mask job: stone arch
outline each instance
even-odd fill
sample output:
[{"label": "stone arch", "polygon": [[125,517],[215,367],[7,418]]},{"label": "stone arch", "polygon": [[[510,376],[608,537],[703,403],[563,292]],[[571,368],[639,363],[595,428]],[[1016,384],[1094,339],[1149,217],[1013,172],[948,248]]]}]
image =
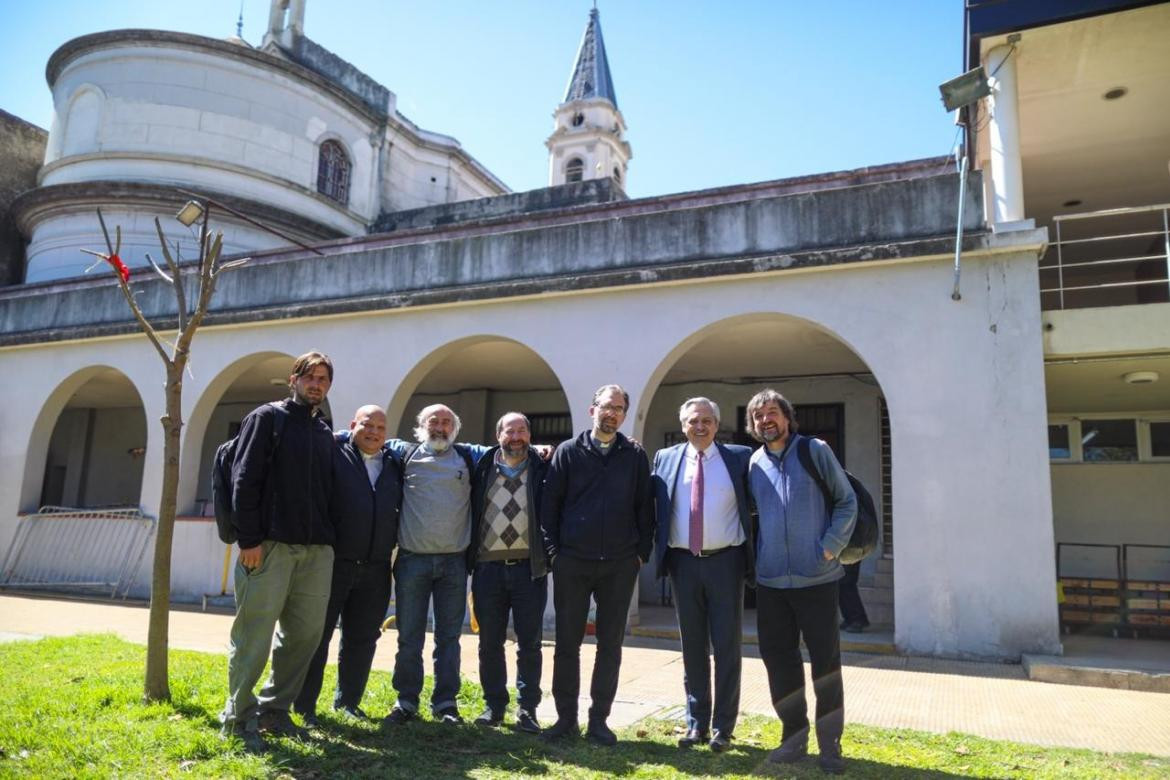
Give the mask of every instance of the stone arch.
[{"label": "stone arch", "polygon": [[[82,462],[66,467],[65,476],[81,486],[70,493],[82,500],[64,503],[124,503],[136,506],[140,502],[148,432],[142,393],[130,378],[120,370],[109,365],[97,364],[78,369],[60,381],[45,400],[31,428],[20,495],[20,511],[34,511],[48,498],[54,498],[56,489],[51,483],[57,478],[49,472],[51,450],[81,446],[76,454]],[[90,458],[96,435],[107,428],[121,434],[120,438],[102,441],[113,455],[97,464],[110,472],[97,496],[85,502],[86,482],[104,483],[101,475],[90,477],[77,473],[77,468],[86,471],[84,463]],[[54,449],[53,442],[63,415],[71,406],[91,411],[76,443],[62,442]],[[111,420],[115,413],[105,411],[96,422],[94,410],[131,409],[125,415],[130,425]],[[119,406],[119,393],[131,404]],[[131,445],[122,447],[127,436]],[[133,397],[125,395],[128,388]]]},{"label": "stone arch", "polygon": [[215,448],[231,434],[231,424],[261,403],[288,397],[286,381],[296,357],[277,350],[265,350],[247,354],[227,364],[205,386],[187,416],[180,463],[181,470],[177,500],[179,514],[204,514],[208,512],[210,465]]},{"label": "stone arch", "polygon": [[[655,367],[638,398],[634,432],[651,455],[660,448],[683,441],[676,413],[680,404],[692,395],[709,396],[722,407],[721,435],[737,443],[759,446],[747,436],[740,409],[752,395],[765,387],[775,387],[795,404],[803,429],[828,441],[844,464],[860,478],[874,496],[881,521],[884,510],[893,511],[891,460],[893,437],[883,386],[864,356],[848,340],[829,327],[806,317],[777,311],[740,314],[711,322],[682,338]],[[893,538],[891,524],[883,553],[876,554],[863,564],[863,594],[874,623],[893,623],[892,590],[888,585],[892,562]],[[642,600],[649,600],[652,584],[642,583]]]},{"label": "stone arch", "polygon": [[[456,394],[489,393],[490,397],[469,396],[462,400],[476,409],[455,409],[465,419],[461,440],[473,442],[491,438],[484,433],[502,411],[546,412],[568,416],[568,407],[563,382],[540,353],[525,343],[506,336],[479,334],[454,340],[436,348],[421,359],[405,376],[387,405],[388,428],[392,435],[408,433],[412,418],[424,396],[433,401]],[[501,369],[493,368],[495,361],[499,361]]]}]

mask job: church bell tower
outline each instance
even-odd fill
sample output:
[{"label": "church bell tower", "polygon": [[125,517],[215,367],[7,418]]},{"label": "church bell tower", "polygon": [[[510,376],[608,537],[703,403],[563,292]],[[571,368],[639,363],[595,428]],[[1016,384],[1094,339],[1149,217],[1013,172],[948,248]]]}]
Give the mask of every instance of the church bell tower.
[{"label": "church bell tower", "polygon": [[618,107],[603,40],[598,11],[594,6],[579,47],[564,99],[554,112],[554,130],[546,142],[549,153],[549,186],[590,179],[613,178],[624,190],[629,162],[633,154],[624,136],[626,125]]}]

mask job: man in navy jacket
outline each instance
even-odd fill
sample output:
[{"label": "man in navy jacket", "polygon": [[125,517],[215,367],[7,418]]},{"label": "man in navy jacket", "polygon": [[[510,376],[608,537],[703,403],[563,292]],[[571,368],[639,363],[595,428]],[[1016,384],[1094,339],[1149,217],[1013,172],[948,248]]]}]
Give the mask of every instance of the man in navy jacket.
[{"label": "man in navy jacket", "polygon": [[[697,396],[684,402],[679,411],[680,423],[688,442],[657,451],[654,461],[653,474],[657,523],[654,557],[659,578],[669,575],[679,624],[685,673],[684,683],[687,705],[687,732],[679,741],[679,747],[690,747],[706,741],[715,753],[729,748],[739,711],[744,580],[754,575],[751,520],[746,484],[751,448],[738,445],[723,445],[714,440],[720,424],[719,406],[709,399]],[[710,647],[715,653],[715,706],[712,714]]]},{"label": "man in navy jacket", "polygon": [[324,630],[294,708],[303,715],[307,724],[316,723],[316,704],[321,689],[328,648],[339,618],[341,626],[337,684],[333,699],[333,708],[346,716],[360,720],[368,719],[360,706],[374,656],[376,644],[391,595],[391,562],[398,535],[402,472],[397,454],[384,445],[387,424],[385,412],[378,406],[370,405],[359,408],[349,426],[350,437],[339,443],[334,463],[330,513],[337,531],[330,597],[325,617]]},{"label": "man in navy jacket", "polygon": [[550,739],[579,735],[578,702],[580,683],[580,646],[584,637],[591,597],[596,603],[597,650],[592,679],[588,738],[604,746],[616,745],[616,738],[606,724],[616,692],[628,609],[640,566],[649,559],[653,542],[653,516],[649,466],[644,450],[617,432],[628,410],[629,396],[619,385],[605,385],[595,392],[590,408],[594,428],[557,447],[549,467],[542,501],[541,522],[546,553],[552,563],[556,617],[556,642],[552,688],[559,720],[543,733]]}]

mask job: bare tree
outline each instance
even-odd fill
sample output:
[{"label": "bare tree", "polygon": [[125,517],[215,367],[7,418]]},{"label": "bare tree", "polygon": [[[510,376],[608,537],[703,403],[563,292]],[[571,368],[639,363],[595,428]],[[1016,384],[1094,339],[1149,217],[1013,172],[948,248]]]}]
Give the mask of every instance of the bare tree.
[{"label": "bare tree", "polygon": [[[199,255],[197,267],[184,270],[178,260],[178,243],[172,255],[158,218],[155,224],[167,270],[162,269],[147,253],[147,259],[158,276],[172,287],[176,299],[178,327],[175,342],[166,341],[143,314],[129,285],[130,271],[119,257],[122,230],[117,225],[112,243],[100,210],[98,216],[108,253],[85,251],[106,261],[115,275],[129,308],[166,367],[165,413],[161,420],[164,433],[164,459],[163,480],[153,560],[144,693],[146,701],[169,700],[168,649],[172,543],[176,509],[180,459],[180,438],[182,426],[182,383],[194,337],[207,312],[220,274],[245,263],[246,258],[221,264],[222,231],[211,236],[208,227],[210,207],[204,204],[199,235]],[[194,308],[189,311],[184,276],[198,270]]]}]

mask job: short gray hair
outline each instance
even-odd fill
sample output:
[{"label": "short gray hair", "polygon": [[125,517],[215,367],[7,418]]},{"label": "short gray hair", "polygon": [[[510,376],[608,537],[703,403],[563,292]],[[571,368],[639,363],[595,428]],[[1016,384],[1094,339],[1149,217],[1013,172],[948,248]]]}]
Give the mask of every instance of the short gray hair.
[{"label": "short gray hair", "polygon": [[444,404],[432,404],[423,408],[418,414],[416,418],[416,426],[414,430],[414,434],[417,441],[421,443],[426,441],[428,437],[426,429],[425,420],[437,409],[444,409],[452,415],[454,423],[451,441],[455,441],[458,437],[462,425],[460,417],[449,407]]},{"label": "short gray hair", "polygon": [[777,391],[770,387],[759,392],[750,399],[746,408],[745,421],[746,431],[757,441],[764,441],[755,426],[753,419],[753,412],[769,403],[776,403],[787,421],[790,434],[795,434],[799,429],[793,405]]},{"label": "short gray hair", "polygon": [[719,407],[715,402],[708,398],[699,396],[691,398],[685,401],[679,408],[679,417],[680,423],[684,423],[689,413],[689,409],[695,406],[704,405],[708,406],[712,412],[717,424],[721,422],[721,416]]}]

